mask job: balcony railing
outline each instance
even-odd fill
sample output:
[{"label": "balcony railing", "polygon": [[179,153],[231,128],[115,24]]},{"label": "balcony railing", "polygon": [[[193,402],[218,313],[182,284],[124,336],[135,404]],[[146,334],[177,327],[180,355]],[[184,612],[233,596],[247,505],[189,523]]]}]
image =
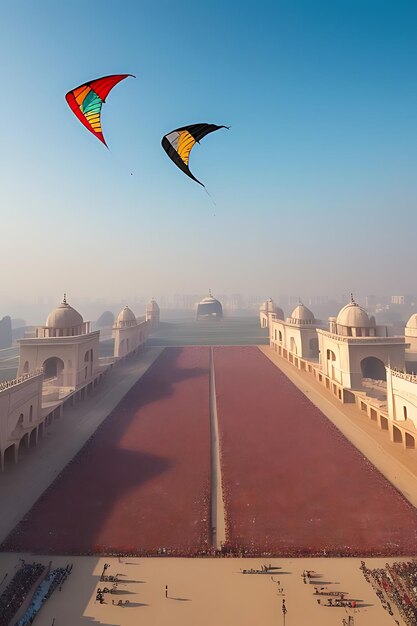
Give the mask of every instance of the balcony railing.
[{"label": "balcony railing", "polygon": [[33,371],[27,374],[23,374],[15,379],[7,381],[0,382],[0,392],[5,391],[22,383],[30,379],[38,376],[43,375],[44,371],[43,368],[38,368]]}]

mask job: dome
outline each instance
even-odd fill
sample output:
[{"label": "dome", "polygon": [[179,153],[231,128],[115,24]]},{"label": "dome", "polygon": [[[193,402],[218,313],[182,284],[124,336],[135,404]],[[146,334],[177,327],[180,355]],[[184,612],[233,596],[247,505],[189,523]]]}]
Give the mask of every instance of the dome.
[{"label": "dome", "polygon": [[67,303],[65,293],[64,298],[60,305],[48,315],[46,322],[46,327],[57,329],[66,329],[77,328],[83,325],[83,318],[76,310]]},{"label": "dome", "polygon": [[406,329],[410,329],[417,330],[417,314],[413,314],[409,319],[406,325]]},{"label": "dome", "polygon": [[282,309],[280,307],[276,306],[272,298],[269,298],[269,299],[261,304],[260,308],[260,312],[269,313],[273,313],[279,319],[284,319],[284,313]]},{"label": "dome", "polygon": [[206,318],[210,318],[221,319],[223,315],[222,306],[220,302],[212,296],[211,291],[210,291],[208,296],[207,296],[200,301],[197,306],[197,320]]},{"label": "dome", "polygon": [[300,302],[295,308],[290,316],[289,321],[294,323],[301,324],[315,324],[315,319],[314,315],[305,305]]},{"label": "dome", "polygon": [[337,325],[342,326],[354,328],[368,328],[370,325],[370,320],[368,315],[366,311],[361,307],[352,299],[349,303],[342,308],[337,317],[336,321]]},{"label": "dome", "polygon": [[158,311],[160,310],[159,306],[153,297],[152,300],[147,304],[147,308],[146,306],[148,312],[153,311]]},{"label": "dome", "polygon": [[116,323],[117,326],[129,326],[136,325],[137,321],[135,316],[131,309],[126,305],[120,312],[117,318]]},{"label": "dome", "polygon": [[210,303],[219,303],[218,299],[217,301],[211,294],[208,296],[207,296],[201,300],[199,304]]}]

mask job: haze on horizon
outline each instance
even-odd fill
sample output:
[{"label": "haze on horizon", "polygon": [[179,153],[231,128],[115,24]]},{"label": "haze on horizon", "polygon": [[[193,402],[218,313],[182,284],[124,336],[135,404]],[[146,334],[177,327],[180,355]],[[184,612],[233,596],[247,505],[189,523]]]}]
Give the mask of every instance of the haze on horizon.
[{"label": "haze on horizon", "polygon": [[[8,313],[5,303],[47,296],[58,299],[64,290],[80,297],[122,298],[123,294],[204,293],[211,286],[216,293],[266,294],[414,293],[416,250],[417,91],[415,78],[417,5],[410,2],[259,2],[200,3],[159,1],[89,4],[76,0],[68,4],[44,0],[2,4],[0,26],[3,96],[0,101],[1,145],[0,157],[1,257],[4,270],[0,288],[0,314]],[[137,75],[115,88],[103,109],[103,126],[110,152],[82,127],[66,106],[65,92],[86,80],[120,71]],[[191,154],[191,170],[205,182],[216,203],[214,207],[205,192],[176,169],[159,146],[162,135],[180,125],[202,121],[231,125],[231,129],[208,137]]]}]

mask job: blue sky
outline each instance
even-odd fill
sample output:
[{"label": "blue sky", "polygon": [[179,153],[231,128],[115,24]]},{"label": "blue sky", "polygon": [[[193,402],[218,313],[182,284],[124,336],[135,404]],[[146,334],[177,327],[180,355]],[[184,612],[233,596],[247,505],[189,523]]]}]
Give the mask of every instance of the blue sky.
[{"label": "blue sky", "polygon": [[[1,300],[59,294],[119,297],[132,294],[203,292],[210,286],[214,292],[329,294],[415,292],[417,169],[417,3],[357,0],[241,2],[136,1],[68,2],[18,0],[0,3],[0,41],[3,93],[0,103],[0,193],[2,266],[8,269],[0,284]],[[86,80],[112,73],[132,73],[138,77],[115,86],[102,110],[102,126],[111,152],[81,126],[65,103],[65,92]],[[162,135],[181,125],[205,121],[232,126],[207,137],[191,154],[190,167],[215,199],[215,207],[203,190],[176,169],[159,146]]]}]

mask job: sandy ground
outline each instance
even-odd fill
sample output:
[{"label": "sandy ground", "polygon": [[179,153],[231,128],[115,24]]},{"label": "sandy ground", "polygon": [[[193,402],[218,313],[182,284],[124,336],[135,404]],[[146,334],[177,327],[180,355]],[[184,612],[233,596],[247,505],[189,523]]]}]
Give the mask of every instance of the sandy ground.
[{"label": "sandy ground", "polygon": [[340,403],[321,385],[308,373],[302,372],[272,351],[269,347],[259,346],[260,350],[285,373],[288,378],[307,396],[314,405],[318,407],[353,444],[405,497],[413,506],[417,507],[417,450],[404,450],[400,444],[395,444],[389,440],[388,433],[379,429],[377,425],[353,405]]},{"label": "sandy ground", "polygon": [[0,500],[1,504],[0,525],[0,541],[3,541],[8,534],[56,477],[81,448],[92,434],[161,353],[162,348],[152,348],[141,354],[138,358],[119,368],[113,370],[89,399],[66,409],[62,418],[57,420],[48,428],[44,437],[40,439],[38,445],[23,452],[18,464],[13,466],[8,465],[4,473],[0,474]]},{"label": "sandy ground", "polygon": [[[359,569],[360,561],[356,559],[162,559],[155,558],[141,559],[126,558],[122,564],[116,559],[99,559],[91,557],[75,557],[70,560],[74,565],[72,573],[65,583],[61,592],[57,590],[44,606],[36,619],[36,626],[51,626],[54,618],[56,626],[73,626],[93,624],[108,626],[162,626],[256,626],[280,626],[284,624],[281,608],[283,598],[287,607],[286,626],[341,626],[343,620],[352,614],[355,626],[393,626],[394,622],[382,607],[370,584],[366,582]],[[340,591],[358,602],[360,609],[332,608],[318,605],[314,593],[314,585],[326,586],[329,591]],[[112,584],[99,582],[105,561],[111,565],[106,573],[121,576],[117,594],[105,594],[106,604],[95,603],[95,593],[98,587]],[[17,562],[15,554],[0,554],[0,580],[7,571],[11,577]],[[270,563],[278,568],[272,577],[281,584],[272,581],[270,575],[243,575],[240,568],[257,569]],[[321,576],[308,584],[303,584],[302,573],[304,569],[313,570]],[[367,565],[373,567],[383,566],[388,559],[367,559]],[[129,601],[129,607],[112,606],[111,599]],[[69,560],[54,556],[52,566],[66,565]],[[38,562],[49,563],[49,557],[36,557]],[[165,598],[165,585],[168,585],[168,599]],[[283,588],[283,594],[278,593],[278,587]]]}]

